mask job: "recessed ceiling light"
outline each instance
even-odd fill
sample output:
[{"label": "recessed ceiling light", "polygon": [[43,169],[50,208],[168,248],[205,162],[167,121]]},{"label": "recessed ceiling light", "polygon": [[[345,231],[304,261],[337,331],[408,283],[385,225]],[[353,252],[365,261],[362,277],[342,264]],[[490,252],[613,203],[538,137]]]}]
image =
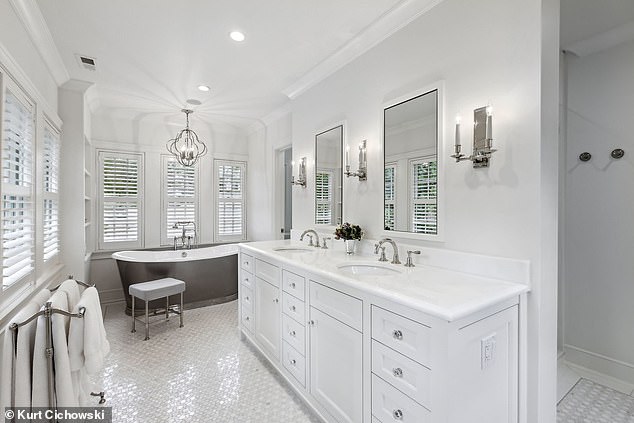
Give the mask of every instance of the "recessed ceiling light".
[{"label": "recessed ceiling light", "polygon": [[198,89],[203,92],[208,92],[210,91],[210,87],[205,85],[200,85],[199,84]]},{"label": "recessed ceiling light", "polygon": [[186,101],[188,104],[197,106],[202,104],[203,103],[199,100],[195,99],[187,99]]},{"label": "recessed ceiling light", "polygon": [[241,42],[245,40],[245,34],[239,31],[233,31],[229,34],[231,38],[231,39],[237,42]]}]

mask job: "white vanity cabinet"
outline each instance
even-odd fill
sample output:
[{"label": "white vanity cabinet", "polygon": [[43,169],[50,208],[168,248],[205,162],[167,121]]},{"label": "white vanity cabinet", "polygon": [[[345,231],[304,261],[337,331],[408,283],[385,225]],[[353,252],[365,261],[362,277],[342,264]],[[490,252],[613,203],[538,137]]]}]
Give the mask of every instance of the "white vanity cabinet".
[{"label": "white vanity cabinet", "polygon": [[[240,246],[240,324],[243,335],[257,347],[306,403],[328,423],[388,423],[397,422],[428,423],[517,423],[519,419],[519,309],[524,291],[516,290],[497,301],[490,301],[479,307],[469,303],[470,311],[451,319],[426,311],[424,304],[398,302],[399,298],[368,289],[361,283],[352,283],[320,271],[319,265],[304,265],[276,258],[274,253]],[[448,285],[448,293],[456,288]],[[420,283],[416,280],[402,283]],[[496,282],[487,283],[486,289]]]},{"label": "white vanity cabinet", "polygon": [[363,422],[363,340],[361,323],[362,319],[362,301],[358,299],[310,280],[310,318],[309,323],[310,345],[310,392],[314,399],[330,413],[339,422]]}]

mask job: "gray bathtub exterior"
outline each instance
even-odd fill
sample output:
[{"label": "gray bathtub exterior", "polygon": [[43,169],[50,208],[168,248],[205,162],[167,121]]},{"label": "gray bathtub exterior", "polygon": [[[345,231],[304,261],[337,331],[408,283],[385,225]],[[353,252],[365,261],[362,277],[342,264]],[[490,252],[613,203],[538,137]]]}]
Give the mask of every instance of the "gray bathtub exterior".
[{"label": "gray bathtub exterior", "polygon": [[[238,258],[237,253],[225,256],[188,261],[170,262],[136,262],[116,260],[126,301],[126,314],[131,315],[131,298],[128,287],[132,284],[170,277],[182,280],[186,283],[186,290],[184,294],[185,309],[223,303],[237,299],[238,283]],[[153,313],[165,308],[165,299],[150,301],[149,308]],[[136,306],[138,314],[144,313],[144,304],[142,300],[138,300]],[[179,295],[170,298],[170,305],[179,304]]]}]

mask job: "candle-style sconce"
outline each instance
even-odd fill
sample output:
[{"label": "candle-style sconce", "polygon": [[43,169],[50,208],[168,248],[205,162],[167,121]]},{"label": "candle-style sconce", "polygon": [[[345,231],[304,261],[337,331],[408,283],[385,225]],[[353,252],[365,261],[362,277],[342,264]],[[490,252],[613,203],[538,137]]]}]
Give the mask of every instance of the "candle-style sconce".
[{"label": "candle-style sconce", "polygon": [[451,156],[458,162],[468,160],[472,161],[474,168],[488,167],[492,154],[497,150],[492,148],[492,110],[491,106],[485,106],[474,110],[473,150],[471,155],[467,156],[461,153],[460,132],[460,119],[457,117],[455,132],[455,154]]},{"label": "candle-style sconce", "polygon": [[345,166],[346,171],[343,173],[348,177],[358,177],[361,182],[367,180],[367,157],[366,140],[363,140],[359,146],[359,166],[357,172],[350,172],[349,146],[346,147]]},{"label": "candle-style sconce", "polygon": [[[298,170],[298,174],[297,181],[293,175],[291,178],[291,184],[296,185],[303,186],[301,187],[306,188],[307,184],[306,171],[306,163],[307,159],[306,157],[302,157],[299,163]],[[294,167],[294,162],[292,162],[292,166]]]}]

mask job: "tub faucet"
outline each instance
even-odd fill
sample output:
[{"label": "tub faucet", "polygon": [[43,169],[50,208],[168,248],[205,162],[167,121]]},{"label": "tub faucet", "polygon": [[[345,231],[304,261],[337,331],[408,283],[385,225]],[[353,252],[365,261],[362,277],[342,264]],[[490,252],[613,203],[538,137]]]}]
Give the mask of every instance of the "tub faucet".
[{"label": "tub faucet", "polygon": [[[178,250],[178,242],[180,239],[180,244],[184,248],[191,249],[193,246],[198,244],[197,231],[195,222],[189,221],[184,221],[180,222],[175,222],[171,229],[182,229],[182,233],[180,237],[178,236],[174,236],[174,250]],[[187,234],[188,226],[192,226],[193,236]]]},{"label": "tub faucet", "polygon": [[[304,236],[307,235],[309,236],[309,242],[308,246],[320,247],[319,237],[317,233],[314,229],[308,229],[303,232],[300,237],[300,241],[303,241]],[[310,233],[314,234],[314,236],[316,240],[314,244],[313,243],[313,236],[309,234]]]},{"label": "tub faucet", "polygon": [[[393,264],[401,264],[400,260],[399,259],[398,248],[395,242],[395,241],[390,238],[385,238],[380,240],[376,245],[375,243],[375,254],[378,254],[380,248],[383,249],[383,245],[384,243],[388,243],[392,246],[393,250],[393,258],[391,262]],[[385,259],[384,252],[383,250],[382,254],[380,259],[379,260],[382,261],[381,259]]]}]

